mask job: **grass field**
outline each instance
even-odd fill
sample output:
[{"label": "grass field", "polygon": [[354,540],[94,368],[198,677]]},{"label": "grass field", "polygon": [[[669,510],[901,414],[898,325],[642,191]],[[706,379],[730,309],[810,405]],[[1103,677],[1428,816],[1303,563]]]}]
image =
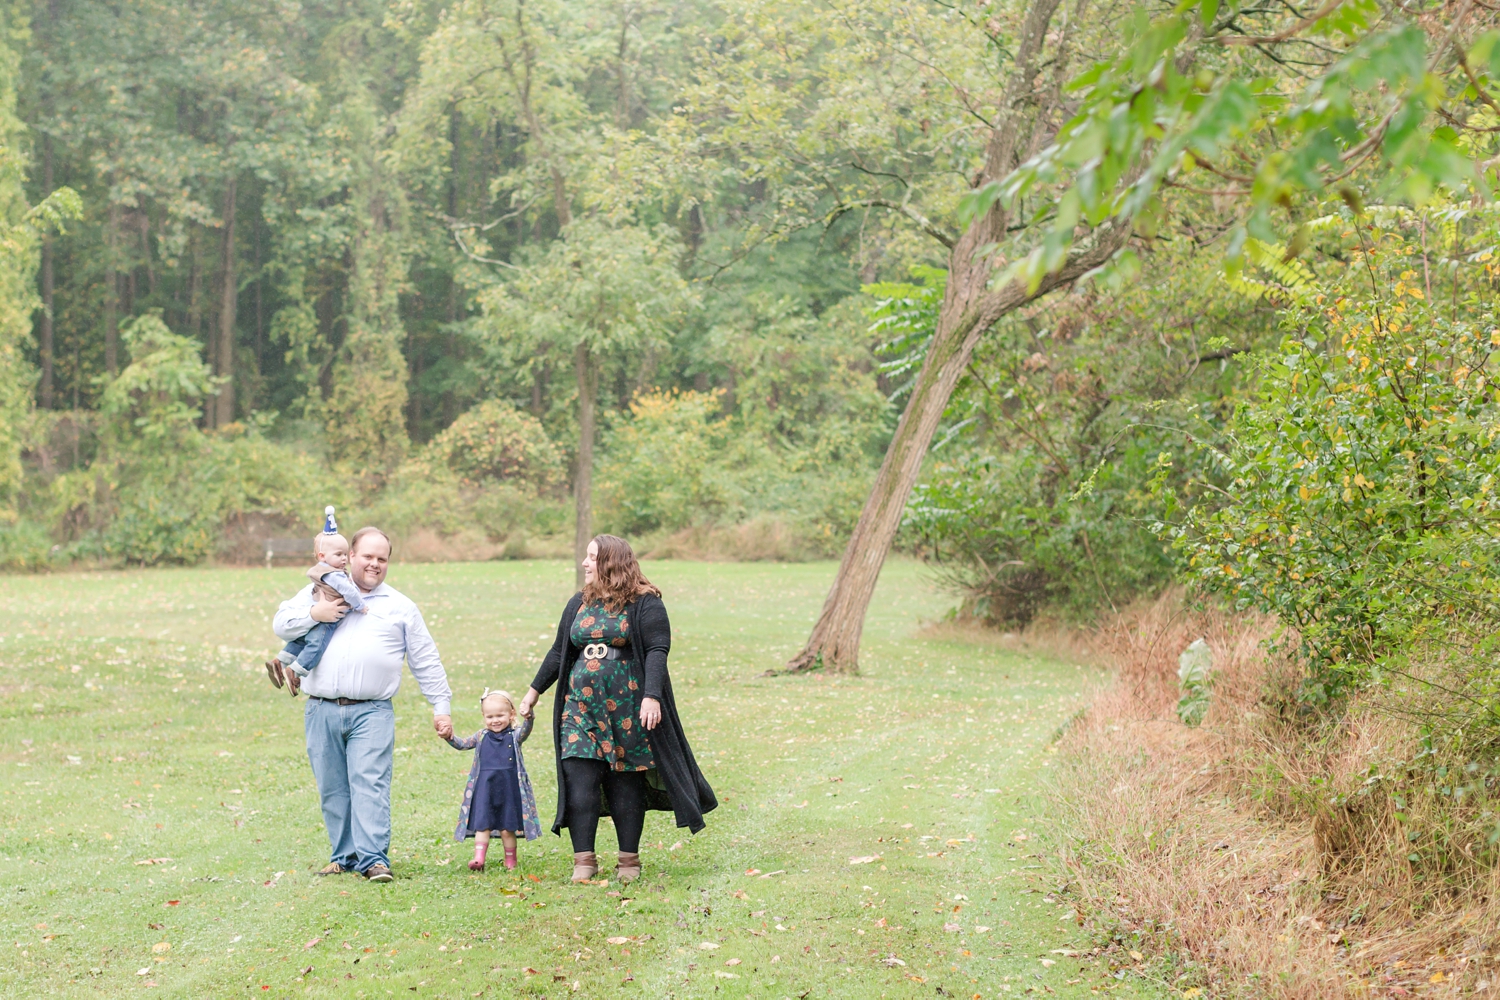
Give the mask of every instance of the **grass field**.
[{"label": "grass field", "polygon": [[[276,646],[267,624],[278,600],[298,589],[298,570],[181,570],[0,578],[0,889],[7,897],[0,990],[5,996],[158,994],[184,996],[987,997],[1011,994],[1162,996],[1149,982],[1060,950],[1086,947],[1046,858],[1039,858],[1038,782],[1049,764],[1048,740],[1098,678],[1093,671],[972,641],[922,638],[917,630],[946,606],[915,564],[890,564],[869,617],[861,677],[760,678],[794,651],[817,612],[833,566],[664,562],[646,568],[664,590],[675,629],[671,670],[686,731],[722,804],[696,838],[652,812],[642,849],[646,878],[632,886],[570,886],[571,847],[549,834],[523,847],[519,873],[467,871],[468,847],[450,839],[470,758],[439,741],[409,676],[398,695],[392,884],[311,876],[328,852],[302,739],[301,704],[267,685],[258,662]],[[422,606],[449,669],[460,733],[480,728],[476,696],[485,685],[524,690],[571,588],[572,568],[560,562],[393,566],[389,580]],[[527,744],[541,813],[550,819],[556,802],[549,733]],[[612,862],[613,830],[604,822],[599,845]]]}]

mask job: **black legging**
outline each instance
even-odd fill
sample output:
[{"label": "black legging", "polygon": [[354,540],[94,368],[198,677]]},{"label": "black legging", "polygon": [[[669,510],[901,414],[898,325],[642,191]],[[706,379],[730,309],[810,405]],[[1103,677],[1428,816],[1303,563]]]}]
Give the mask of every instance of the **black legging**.
[{"label": "black legging", "polygon": [[604,761],[591,759],[563,758],[561,762],[567,786],[567,823],[575,853],[595,850],[595,843],[601,808],[601,785],[608,797],[609,807],[616,830],[619,851],[626,853],[638,853],[646,811],[644,771],[618,772],[609,768]]}]

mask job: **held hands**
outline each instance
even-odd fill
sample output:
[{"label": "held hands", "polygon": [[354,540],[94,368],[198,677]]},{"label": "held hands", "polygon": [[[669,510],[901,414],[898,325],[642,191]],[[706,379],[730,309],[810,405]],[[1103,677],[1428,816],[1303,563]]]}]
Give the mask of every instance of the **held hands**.
[{"label": "held hands", "polygon": [[654,698],[647,697],[642,700],[639,716],[642,724],[648,732],[654,729],[660,722],[662,713],[659,701]]},{"label": "held hands", "polygon": [[332,601],[325,599],[319,599],[311,608],[309,614],[316,621],[326,623],[338,622],[349,610],[348,606],[341,601]]},{"label": "held hands", "polygon": [[453,727],[450,715],[436,715],[433,720],[434,728],[440,738],[449,739],[453,736]]},{"label": "held hands", "polygon": [[533,688],[529,688],[517,709],[518,713],[525,718],[530,719],[534,717],[534,707],[541,694]]}]

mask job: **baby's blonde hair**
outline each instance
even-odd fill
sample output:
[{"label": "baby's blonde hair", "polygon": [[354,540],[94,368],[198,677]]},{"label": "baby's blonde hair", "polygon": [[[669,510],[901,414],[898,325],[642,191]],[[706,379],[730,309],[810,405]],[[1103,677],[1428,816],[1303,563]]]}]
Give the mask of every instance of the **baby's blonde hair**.
[{"label": "baby's blonde hair", "polygon": [[517,715],[515,704],[510,694],[503,690],[493,690],[486,689],[482,695],[480,701],[481,710],[483,710],[485,702],[491,699],[496,699],[504,701],[509,708],[512,716]]},{"label": "baby's blonde hair", "polygon": [[314,536],[314,554],[321,555],[325,550],[325,546],[332,541],[336,539],[344,544],[343,545],[347,552],[350,546],[348,541],[342,534],[338,533],[330,534],[321,532]]}]

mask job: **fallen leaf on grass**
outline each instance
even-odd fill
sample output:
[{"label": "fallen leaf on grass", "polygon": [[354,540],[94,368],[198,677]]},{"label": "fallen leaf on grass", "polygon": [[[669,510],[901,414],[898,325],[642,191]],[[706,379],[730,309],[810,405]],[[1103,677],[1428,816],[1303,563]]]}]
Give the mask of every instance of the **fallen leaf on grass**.
[{"label": "fallen leaf on grass", "polygon": [[893,955],[891,955],[881,961],[882,964],[888,967],[904,967],[906,963]]},{"label": "fallen leaf on grass", "polygon": [[1055,949],[1048,953],[1073,958],[1079,957],[1080,952],[1070,949]]},{"label": "fallen leaf on grass", "polygon": [[310,950],[321,942],[321,937],[315,937],[304,944],[304,950]]},{"label": "fallen leaf on grass", "polygon": [[683,846],[680,840],[667,849],[670,851],[675,851],[679,849]]},{"label": "fallen leaf on grass", "polygon": [[166,941],[162,941],[153,945],[152,948],[153,953],[162,954],[171,950],[171,944]]},{"label": "fallen leaf on grass", "polygon": [[742,890],[735,890],[732,894],[734,898],[736,898],[744,900],[749,898],[747,893]]},{"label": "fallen leaf on grass", "polygon": [[763,879],[770,878],[777,875],[786,874],[786,870],[777,870],[761,874],[759,877]]},{"label": "fallen leaf on grass", "polygon": [[180,900],[167,900],[164,905],[171,907],[174,907],[180,905]]},{"label": "fallen leaf on grass", "polygon": [[534,882],[538,882],[542,881],[542,878],[534,874],[529,874],[529,873],[525,875],[525,878]]},{"label": "fallen leaf on grass", "polygon": [[988,926],[982,925],[977,925],[974,929],[975,934],[983,934],[988,932],[992,929]]},{"label": "fallen leaf on grass", "polygon": [[905,976],[906,979],[914,981],[920,984],[925,984],[927,978],[908,973]]},{"label": "fallen leaf on grass", "polygon": [[735,979],[739,978],[738,974],[724,971],[715,971],[714,975],[716,978],[729,979]]},{"label": "fallen leaf on grass", "polygon": [[1133,950],[1128,953],[1132,959],[1137,962],[1143,961],[1144,957],[1142,953],[1138,951]]},{"label": "fallen leaf on grass", "polygon": [[698,950],[715,950],[721,947],[717,943],[706,941],[698,943]]},{"label": "fallen leaf on grass", "polygon": [[1040,959],[1040,963],[1046,967],[1050,967],[1056,964],[1055,960],[1044,958]]},{"label": "fallen leaf on grass", "polygon": [[756,868],[749,868],[743,873],[747,876],[753,876],[758,875],[762,872]]},{"label": "fallen leaf on grass", "polygon": [[165,857],[159,858],[149,858],[137,860],[135,863],[137,866],[152,865],[170,863],[173,859]]},{"label": "fallen leaf on grass", "polygon": [[961,931],[961,926],[957,923],[949,922],[943,925],[943,931],[951,933]]},{"label": "fallen leaf on grass", "polygon": [[522,970],[524,974],[529,975],[536,975],[540,974],[539,971],[531,967],[524,967]]},{"label": "fallen leaf on grass", "polygon": [[313,971],[313,966],[309,965],[301,970],[299,974],[304,977],[310,975]]},{"label": "fallen leaf on grass", "polygon": [[869,864],[880,860],[881,855],[872,855],[866,856],[850,857],[848,863],[852,865],[859,864]]},{"label": "fallen leaf on grass", "polygon": [[731,967],[740,965],[742,960],[737,958],[731,958],[725,962],[725,965]]},{"label": "fallen leaf on grass", "polygon": [[888,926],[886,918],[882,917],[874,921],[874,926],[878,928],[884,928]]}]

